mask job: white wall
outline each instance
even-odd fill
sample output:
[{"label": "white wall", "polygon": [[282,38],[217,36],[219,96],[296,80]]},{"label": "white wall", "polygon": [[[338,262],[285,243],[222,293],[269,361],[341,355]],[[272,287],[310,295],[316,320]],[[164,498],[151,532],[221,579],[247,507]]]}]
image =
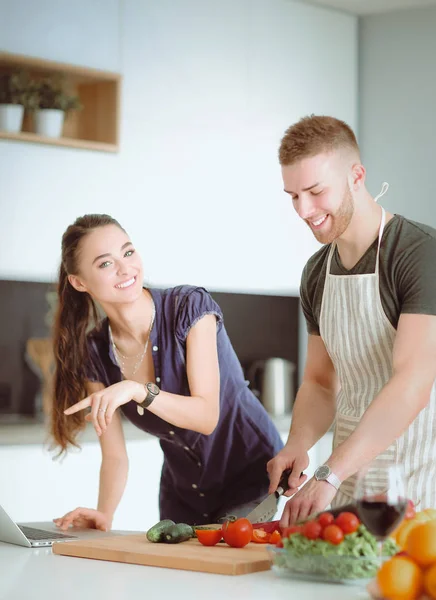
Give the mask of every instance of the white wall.
[{"label": "white wall", "polygon": [[[216,290],[297,293],[303,264],[318,246],[309,230],[294,215],[288,198],[283,194],[276,150],[285,128],[305,114],[314,112],[339,116],[356,128],[357,52],[357,22],[353,17],[287,0],[222,0],[215,2],[200,0],[47,0],[0,0],[0,42],[3,50],[122,72],[121,151],[115,155],[95,152],[0,141],[0,278],[43,280],[54,278],[58,266],[61,234],[68,224],[84,212],[107,212],[121,220],[142,252],[147,276],[152,284],[198,283]],[[78,504],[94,504],[99,450],[90,444],[81,455],[69,456],[61,472],[46,453],[29,456],[29,449],[5,449],[0,466],[0,485],[3,501],[19,520],[51,518]],[[115,527],[148,526],[128,521],[138,512],[138,501],[146,503],[148,520],[157,518],[157,482],[161,456],[155,443],[146,442],[157,456],[152,473],[140,471],[142,445],[130,444],[131,476]],[[24,501],[28,479],[17,478],[35,458],[34,472],[54,499],[50,506],[42,495],[28,510]],[[15,466],[13,493],[5,496],[12,462]],[[53,495],[54,487],[63,477],[67,491]],[[149,493],[145,494],[143,476],[150,483]]]},{"label": "white wall", "polygon": [[336,115],[356,127],[357,49],[357,23],[355,17],[286,0],[222,0],[213,3],[202,0],[76,0],[39,0],[36,4],[25,0],[1,0],[0,39],[4,50],[119,71],[124,75],[121,126],[121,151],[118,155],[0,141],[0,277],[33,280],[53,279],[58,265],[61,233],[69,223],[84,212],[107,212],[120,219],[143,254],[147,279],[153,284],[199,283],[215,290],[297,293],[302,266],[317,246],[309,230],[294,216],[290,202],[283,193],[276,151],[285,128],[300,117],[311,112]]},{"label": "white wall", "polygon": [[436,117],[435,112],[436,80],[434,75],[436,50],[436,8],[402,11],[363,18],[360,22],[360,89],[359,93],[360,139],[364,163],[367,167],[369,187],[374,194],[378,192],[383,181],[390,181],[390,190],[381,202],[389,210],[436,227],[436,206],[434,200],[434,157],[436,149]]}]

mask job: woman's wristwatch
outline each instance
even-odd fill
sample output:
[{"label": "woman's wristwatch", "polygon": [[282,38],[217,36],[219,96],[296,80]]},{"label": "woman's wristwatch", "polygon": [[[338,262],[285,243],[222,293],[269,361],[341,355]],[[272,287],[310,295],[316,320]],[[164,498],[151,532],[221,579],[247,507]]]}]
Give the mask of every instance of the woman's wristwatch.
[{"label": "woman's wristwatch", "polygon": [[333,473],[328,465],[325,464],[318,467],[315,471],[314,476],[317,481],[326,481],[332,485],[338,490],[341,484],[340,479]]},{"label": "woman's wristwatch", "polygon": [[144,384],[144,386],[146,393],[145,399],[140,403],[137,404],[137,410],[138,414],[142,416],[145,411],[145,409],[149,407],[155,398],[160,392],[159,388],[155,383],[149,382]]}]

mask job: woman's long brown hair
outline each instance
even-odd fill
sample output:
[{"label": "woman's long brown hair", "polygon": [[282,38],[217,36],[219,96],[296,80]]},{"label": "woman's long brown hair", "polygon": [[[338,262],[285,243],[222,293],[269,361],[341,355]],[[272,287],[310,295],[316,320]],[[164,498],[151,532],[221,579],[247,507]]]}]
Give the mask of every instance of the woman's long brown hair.
[{"label": "woman's long brown hair", "polygon": [[85,421],[83,411],[67,416],[62,412],[86,396],[86,367],[89,361],[87,342],[87,334],[89,326],[98,323],[98,313],[94,301],[87,292],[79,292],[69,282],[68,275],[79,275],[78,262],[81,241],[87,235],[97,228],[109,225],[115,225],[123,229],[116,220],[106,214],[90,214],[79,218],[67,228],[62,238],[62,257],[59,271],[58,292],[58,302],[54,325],[53,338],[55,365],[54,384],[54,394],[51,415],[51,434],[54,442],[53,447],[59,447],[60,455],[66,451],[69,445],[78,446],[75,439],[78,432],[84,427]]}]

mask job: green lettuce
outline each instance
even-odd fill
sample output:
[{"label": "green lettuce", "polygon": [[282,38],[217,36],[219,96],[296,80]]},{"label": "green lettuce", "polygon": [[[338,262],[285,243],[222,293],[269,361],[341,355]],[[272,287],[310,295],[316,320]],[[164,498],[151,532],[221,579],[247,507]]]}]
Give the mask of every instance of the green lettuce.
[{"label": "green lettuce", "polygon": [[[300,534],[296,533],[283,540],[283,551],[276,557],[275,564],[288,570],[301,573],[322,575],[335,580],[348,579],[370,578],[374,577],[379,566],[379,557],[377,539],[361,524],[356,532],[345,535],[343,541],[337,546],[321,539],[311,540]],[[392,556],[400,550],[392,539],[388,538],[383,545],[382,554],[386,557]]]}]

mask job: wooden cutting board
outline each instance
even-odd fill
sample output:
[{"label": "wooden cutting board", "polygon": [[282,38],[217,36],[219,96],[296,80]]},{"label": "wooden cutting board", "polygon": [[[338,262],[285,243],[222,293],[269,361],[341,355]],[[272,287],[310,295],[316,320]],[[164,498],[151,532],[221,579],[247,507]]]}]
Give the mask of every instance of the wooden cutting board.
[{"label": "wooden cutting board", "polygon": [[152,543],[147,540],[144,534],[100,538],[91,540],[57,542],[52,545],[53,554],[150,566],[170,568],[219,574],[238,575],[262,571],[270,569],[271,562],[265,545],[251,543],[243,548],[232,548],[222,543],[210,547],[202,546],[196,538],[177,544]]}]

